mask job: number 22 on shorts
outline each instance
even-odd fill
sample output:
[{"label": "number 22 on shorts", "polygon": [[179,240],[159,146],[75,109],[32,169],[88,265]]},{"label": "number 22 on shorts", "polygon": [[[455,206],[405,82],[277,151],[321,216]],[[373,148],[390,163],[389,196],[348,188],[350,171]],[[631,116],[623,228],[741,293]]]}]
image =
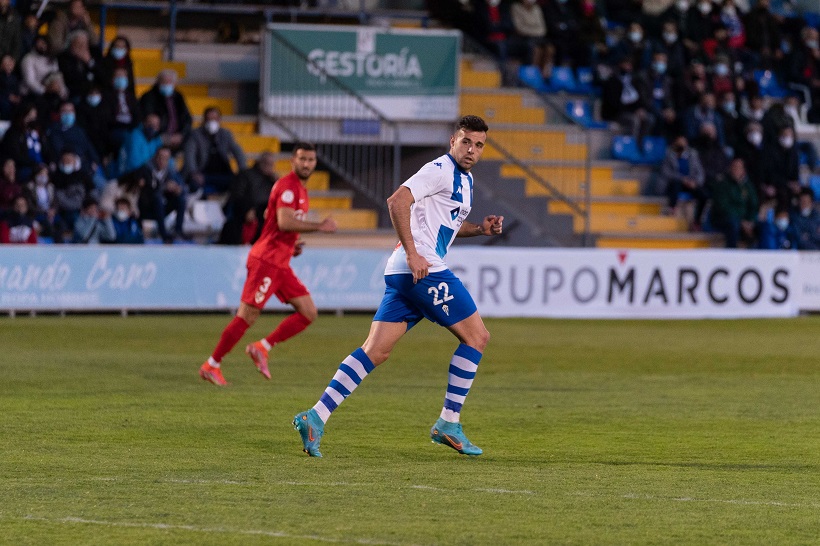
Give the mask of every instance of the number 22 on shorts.
[{"label": "number 22 on shorts", "polygon": [[[433,294],[433,304],[437,306],[449,301],[455,297],[449,294],[449,287],[447,283],[442,282],[436,287],[430,287],[428,290],[428,294]],[[439,297],[440,291],[443,292],[443,296],[440,300]]]}]

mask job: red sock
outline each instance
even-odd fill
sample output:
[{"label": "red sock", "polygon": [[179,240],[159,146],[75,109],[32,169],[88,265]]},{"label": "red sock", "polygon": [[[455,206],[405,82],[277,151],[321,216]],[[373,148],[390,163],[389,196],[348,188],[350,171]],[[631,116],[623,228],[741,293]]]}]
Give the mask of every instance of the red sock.
[{"label": "red sock", "polygon": [[220,362],[225,355],[233,349],[249,327],[249,325],[242,317],[236,316],[233,319],[223,331],[220,339],[211,357],[217,362]]},{"label": "red sock", "polygon": [[271,334],[265,338],[268,343],[273,346],[290,338],[301,332],[309,326],[311,321],[301,314],[297,312],[285,318]]}]

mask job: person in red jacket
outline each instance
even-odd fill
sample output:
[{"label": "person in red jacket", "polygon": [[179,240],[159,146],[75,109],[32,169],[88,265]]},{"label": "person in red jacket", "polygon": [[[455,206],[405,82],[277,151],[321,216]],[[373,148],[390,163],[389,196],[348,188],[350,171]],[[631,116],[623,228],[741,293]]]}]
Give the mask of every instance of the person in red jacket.
[{"label": "person in red jacket", "polygon": [[0,224],[0,243],[7,244],[37,244],[37,231],[33,217],[29,213],[29,208],[27,199],[22,195],[15,198],[12,212],[10,212]]},{"label": "person in red jacket", "polygon": [[298,241],[300,233],[317,231],[331,233],[337,229],[336,221],[329,216],[320,222],[306,221],[309,204],[306,184],[317,165],[315,146],[307,143],[298,143],[294,145],[291,161],[293,171],[276,181],[271,191],[261,235],[250,251],[247,260],[248,273],[237,314],[223,331],[216,348],[200,369],[201,378],[219,386],[227,385],[221,371],[221,359],[237,344],[249,327],[255,323],[267,301],[274,295],[282,302],[292,306],[295,312],[284,319],[270,335],[247,346],[246,351],[264,378],[271,379],[268,364],[268,352],[273,346],[290,338],[304,330],[317,316],[316,307],[308,290],[297,277],[290,266],[291,257],[301,254],[302,245]]}]

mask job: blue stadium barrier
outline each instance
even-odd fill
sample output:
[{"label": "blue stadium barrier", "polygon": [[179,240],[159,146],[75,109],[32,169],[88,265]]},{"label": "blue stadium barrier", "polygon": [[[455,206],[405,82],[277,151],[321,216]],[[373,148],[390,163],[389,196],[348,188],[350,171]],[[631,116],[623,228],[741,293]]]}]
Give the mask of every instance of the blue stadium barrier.
[{"label": "blue stadium barrier", "polygon": [[613,137],[612,146],[612,154],[615,159],[627,161],[634,164],[656,164],[663,160],[666,152],[666,141],[661,137],[645,137],[640,147],[633,137],[624,135],[617,135]]},{"label": "blue stadium barrier", "polygon": [[565,111],[567,115],[580,124],[588,128],[607,128],[607,123],[595,120],[592,111],[592,104],[586,100],[571,100],[566,103]]},{"label": "blue stadium barrier", "polygon": [[820,12],[806,12],[802,15],[807,25],[816,29],[820,29]]}]

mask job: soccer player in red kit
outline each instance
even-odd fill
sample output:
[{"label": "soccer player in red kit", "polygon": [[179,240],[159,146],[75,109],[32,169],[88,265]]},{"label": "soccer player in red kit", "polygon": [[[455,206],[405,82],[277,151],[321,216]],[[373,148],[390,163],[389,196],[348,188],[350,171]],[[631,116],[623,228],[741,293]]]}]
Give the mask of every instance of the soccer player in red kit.
[{"label": "soccer player in red kit", "polygon": [[212,354],[199,370],[201,378],[219,386],[227,385],[221,371],[221,360],[240,340],[248,328],[255,323],[269,298],[274,295],[282,302],[292,306],[295,312],[284,319],[270,335],[247,346],[246,351],[262,375],[267,379],[271,377],[268,367],[268,350],[302,331],[317,317],[317,310],[308,290],[296,276],[290,266],[291,257],[301,255],[302,243],[298,242],[299,233],[316,232],[333,233],[337,227],[335,220],[329,216],[320,222],[312,222],[305,219],[309,207],[308,194],[305,186],[317,163],[315,147],[307,143],[296,143],[291,160],[292,172],[276,181],[272,189],[265,214],[265,220],[260,237],[250,250],[247,260],[248,273],[237,314],[223,331],[220,339]]}]

